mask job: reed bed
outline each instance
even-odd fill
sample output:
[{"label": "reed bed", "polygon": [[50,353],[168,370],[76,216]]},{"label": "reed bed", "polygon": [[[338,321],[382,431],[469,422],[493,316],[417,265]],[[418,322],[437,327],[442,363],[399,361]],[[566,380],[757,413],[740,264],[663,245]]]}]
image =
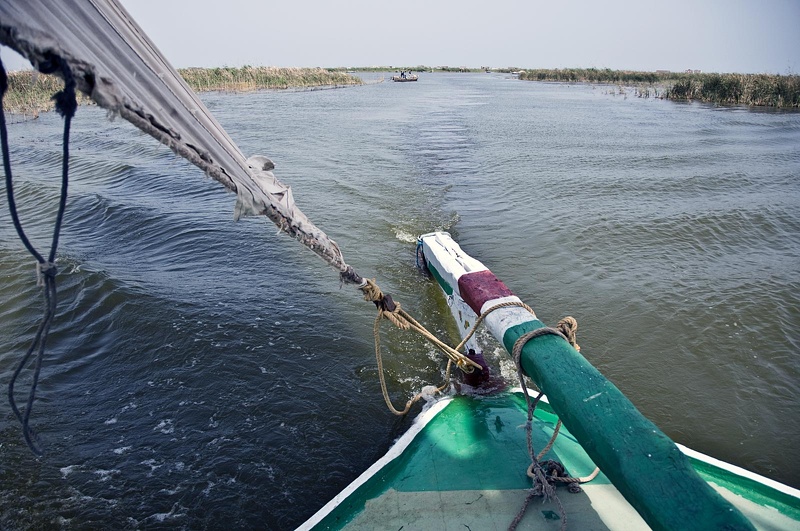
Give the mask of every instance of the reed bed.
[{"label": "reed bed", "polygon": [[666,80],[667,74],[652,72],[628,71],[588,68],[571,68],[569,69],[543,69],[525,70],[520,73],[519,78],[524,80],[541,81],[576,82],[619,84],[633,84],[648,83],[653,84]]},{"label": "reed bed", "polygon": [[[59,78],[49,75],[40,74],[34,71],[8,72],[8,89],[3,100],[4,109],[8,112],[26,118],[37,118],[39,113],[49,111],[54,108],[53,95],[63,89],[63,81]],[[91,101],[80,93],[78,97],[79,103],[86,103]]]},{"label": "reed bed", "polygon": [[605,69],[574,69],[537,69],[520,72],[520,79],[538,81],[580,82],[627,85],[636,87],[635,91],[637,95],[647,97],[652,94],[668,99],[677,100],[694,100],[726,105],[768,106],[786,108],[800,108],[800,75],[689,73],[625,71]]},{"label": "reed bed", "polygon": [[[230,91],[239,92],[268,89],[307,88],[311,87],[355,85],[363,83],[360,79],[342,72],[333,72],[320,68],[291,68],[251,67],[247,66],[240,68],[196,68],[180,69],[179,72],[193,90],[198,92],[207,91]],[[41,113],[54,109],[53,94],[63,89],[63,81],[55,76],[41,74],[34,71],[8,72],[9,87],[4,99],[4,107],[7,112],[27,118],[36,118]],[[87,96],[79,94],[79,103],[84,104],[92,102]]]},{"label": "reed bed", "polygon": [[786,76],[759,74],[695,74],[684,79],[677,80],[666,92],[666,97],[675,100],[696,100],[724,104],[735,104],[789,108],[800,108],[800,75]]},{"label": "reed bed", "polygon": [[360,79],[339,71],[332,71],[321,68],[293,68],[259,67],[246,66],[241,68],[228,67],[220,68],[189,68],[177,70],[193,90],[200,92],[205,91],[229,91],[238,92],[269,89],[306,88],[311,87],[357,85],[362,83]]}]

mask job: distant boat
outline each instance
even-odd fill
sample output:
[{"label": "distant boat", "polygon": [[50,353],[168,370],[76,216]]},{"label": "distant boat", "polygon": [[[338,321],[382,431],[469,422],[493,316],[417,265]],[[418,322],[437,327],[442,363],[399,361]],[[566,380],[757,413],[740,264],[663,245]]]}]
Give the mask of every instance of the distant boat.
[{"label": "distant boat", "polygon": [[415,75],[408,75],[404,76],[398,75],[396,76],[392,76],[392,80],[396,82],[404,82],[417,81],[419,76]]}]

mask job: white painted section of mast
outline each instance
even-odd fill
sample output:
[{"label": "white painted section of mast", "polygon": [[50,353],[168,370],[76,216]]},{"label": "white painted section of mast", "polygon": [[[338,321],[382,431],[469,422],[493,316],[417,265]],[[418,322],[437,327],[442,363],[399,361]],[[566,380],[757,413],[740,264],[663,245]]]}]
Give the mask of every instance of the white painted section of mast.
[{"label": "white painted section of mast", "polygon": [[[489,270],[483,263],[465,254],[461,248],[452,238],[449,233],[441,232],[436,232],[420,236],[425,257],[449,285],[453,288],[454,294],[448,297],[448,305],[452,308],[469,308],[461,297],[458,285],[458,279],[465,274]],[[509,328],[536,319],[535,315],[520,307],[511,306],[493,311],[485,319],[485,324],[495,338],[502,344],[504,334]],[[497,304],[509,302],[523,302],[516,296],[507,296],[487,301],[481,309],[481,315]],[[461,328],[464,324],[464,318],[454,311],[454,315]],[[461,331],[462,336],[466,333],[465,329]],[[450,300],[450,297],[457,298],[457,300]]]},{"label": "white painted section of mast", "polygon": [[450,284],[454,292],[458,293],[458,279],[465,274],[489,270],[484,264],[466,254],[447,232],[435,232],[419,236],[423,243],[423,250],[426,258],[446,281]]}]

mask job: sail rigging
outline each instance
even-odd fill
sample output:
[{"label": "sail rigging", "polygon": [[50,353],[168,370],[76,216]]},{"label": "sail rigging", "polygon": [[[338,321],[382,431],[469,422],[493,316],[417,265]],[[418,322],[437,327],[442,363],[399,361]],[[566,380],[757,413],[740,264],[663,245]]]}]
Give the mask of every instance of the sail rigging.
[{"label": "sail rigging", "polygon": [[280,230],[295,238],[337,270],[343,282],[360,285],[363,279],[346,262],[337,244],[307,218],[295,203],[291,188],[275,178],[273,161],[261,155],[246,157],[201,101],[122,6],[114,0],[91,0],[86,2],[45,0],[13,0],[0,3],[0,42],[26,57],[38,71],[60,75],[50,66],[59,61],[65,62],[73,73],[78,89],[112,114],[123,118],[169,147],[177,154],[194,164],[237,196],[233,217],[264,215],[278,226]]}]

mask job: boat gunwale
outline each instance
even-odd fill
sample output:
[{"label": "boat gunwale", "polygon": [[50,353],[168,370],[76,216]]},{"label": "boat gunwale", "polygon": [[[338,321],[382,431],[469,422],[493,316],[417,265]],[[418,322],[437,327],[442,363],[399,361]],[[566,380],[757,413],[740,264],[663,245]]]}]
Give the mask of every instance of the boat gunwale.
[{"label": "boat gunwale", "polygon": [[[394,441],[385,454],[362,473],[307,520],[298,527],[296,531],[308,531],[314,529],[365,484],[398,458],[402,456],[421,433],[457,396],[448,395],[431,402],[415,418],[412,424],[406,432]],[[800,510],[800,490],[687,447],[679,443],[675,443],[679,450],[692,460],[701,463],[704,469],[711,469],[706,474],[712,478],[718,478],[749,492],[758,489],[757,494],[786,506],[791,510]],[[761,506],[768,506],[791,518],[797,518],[772,504],[761,503],[724,485],[719,486]],[[545,394],[540,399],[540,408],[549,413],[554,414]],[[524,394],[522,387],[511,387],[503,392],[511,396]],[[528,388],[528,395],[537,396],[539,392]],[[755,483],[755,489],[747,487]]]},{"label": "boat gunwale", "polygon": [[313,515],[296,529],[296,531],[305,531],[313,529],[329,515],[342,503],[390,463],[402,455],[415,439],[432,420],[452,402],[454,396],[446,396],[433,402],[416,417],[411,427],[391,445],[388,451],[355,479]]},{"label": "boat gunwale", "polygon": [[[771,496],[762,492],[761,494],[800,511],[800,490],[767,477],[703,453],[673,441],[680,451],[692,460],[703,464],[703,473],[708,468],[720,470],[722,472],[717,476],[725,476],[723,479],[742,488],[746,488],[747,483],[757,483],[760,490],[770,490],[775,493]],[[508,390],[509,393],[522,395],[525,391],[520,387],[513,387]],[[554,414],[545,395],[541,395],[540,402],[547,405],[547,409]],[[528,389],[528,395],[534,397],[538,395],[537,391]],[[699,472],[698,467],[693,463],[693,467]],[[714,474],[705,473],[710,476]]]}]

